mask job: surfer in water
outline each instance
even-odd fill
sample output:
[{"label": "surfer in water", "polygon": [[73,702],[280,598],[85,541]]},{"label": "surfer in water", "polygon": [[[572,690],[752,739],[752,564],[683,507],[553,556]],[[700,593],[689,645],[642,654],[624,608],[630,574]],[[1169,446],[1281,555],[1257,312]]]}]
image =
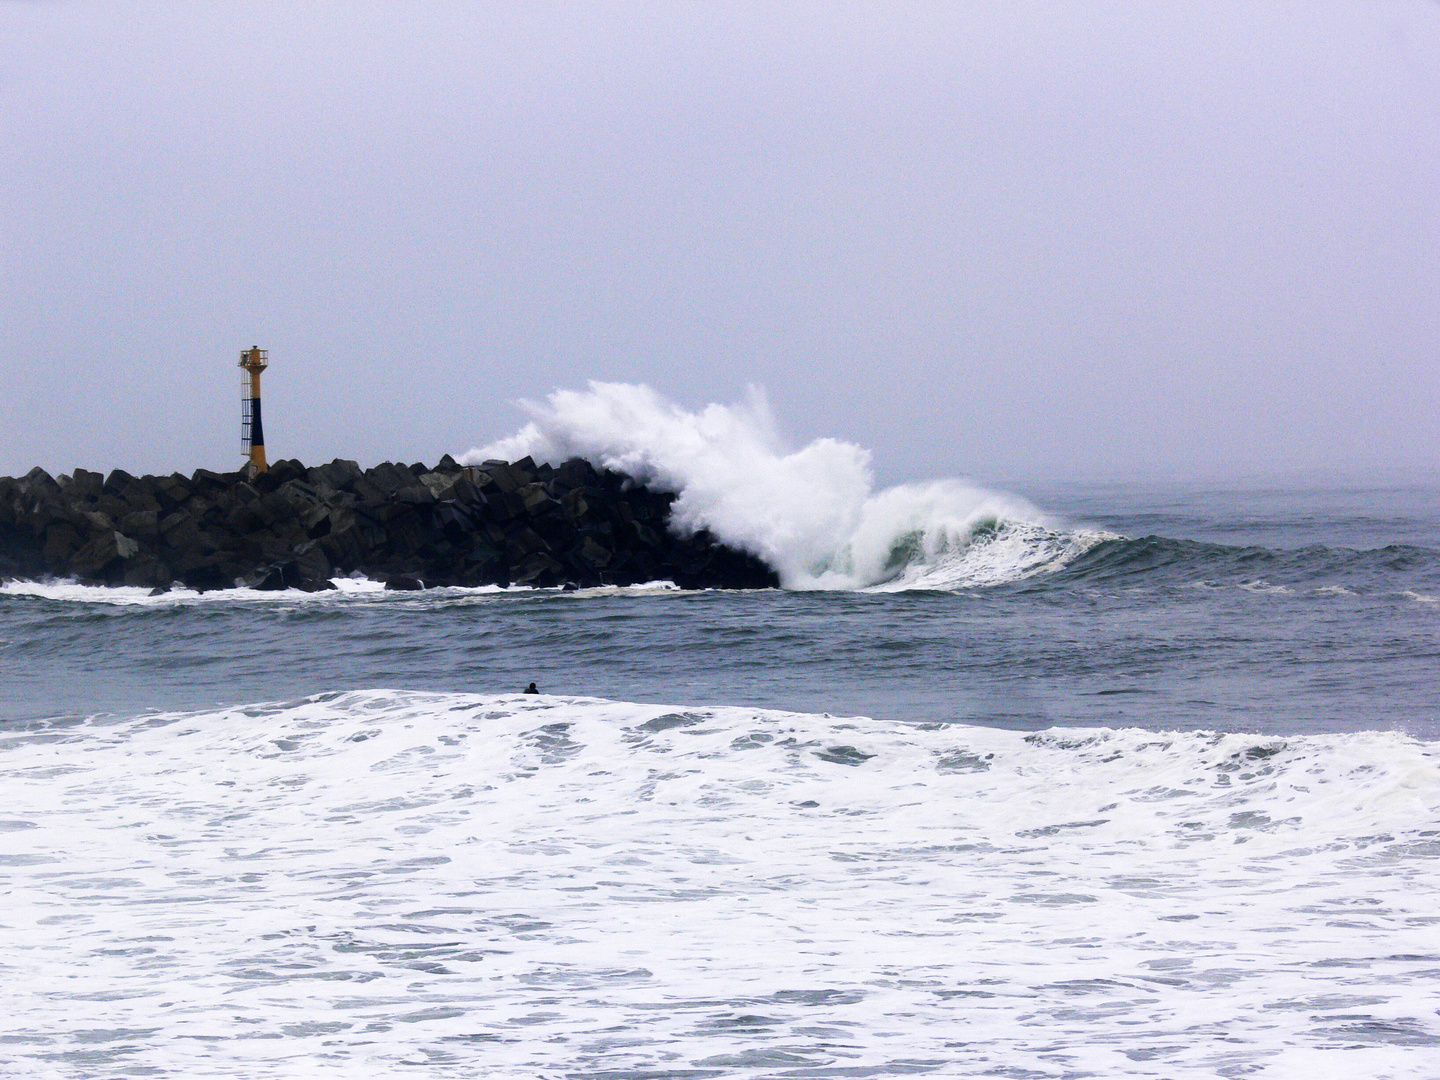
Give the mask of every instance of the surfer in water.
[{"label": "surfer in water", "polygon": [[532,680],[523,692],[524,694],[539,694],[536,683]]}]

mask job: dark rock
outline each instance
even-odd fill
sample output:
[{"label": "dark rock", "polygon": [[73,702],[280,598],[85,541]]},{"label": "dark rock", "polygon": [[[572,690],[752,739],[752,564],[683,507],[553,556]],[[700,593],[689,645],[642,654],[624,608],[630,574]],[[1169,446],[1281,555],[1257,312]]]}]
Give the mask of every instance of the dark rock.
[{"label": "dark rock", "polygon": [[336,491],[347,491],[356,480],[363,478],[363,473],[356,462],[342,459],[336,459],[328,464],[307,469],[307,481],[318,490],[327,488]]},{"label": "dark rock", "polygon": [[67,497],[73,499],[98,498],[103,488],[104,478],[98,472],[91,472],[81,468],[77,468],[72,476],[70,483],[66,486],[65,491]]},{"label": "dark rock", "polygon": [[488,504],[492,517],[499,522],[508,522],[524,514],[524,501],[515,490],[509,490],[497,489],[496,493],[488,499]]},{"label": "dark rock", "polygon": [[316,489],[303,479],[295,479],[286,482],[276,490],[276,495],[290,504],[297,514],[302,513],[319,501],[319,495]]},{"label": "dark rock", "polygon": [[58,566],[69,564],[84,542],[78,530],[71,524],[63,521],[54,523],[46,530],[43,554],[47,563]]},{"label": "dark rock", "polygon": [[336,587],[329,581],[330,567],[322,551],[310,545],[302,545],[293,558],[281,560],[261,572],[252,587],[262,591],[276,591],[286,589],[297,589],[312,592]]},{"label": "dark rock", "polygon": [[401,507],[403,512],[395,515],[386,524],[386,537],[390,550],[395,553],[405,555],[419,555],[435,538],[434,530],[411,508]]},{"label": "dark rock", "polygon": [[128,535],[141,540],[153,540],[159,537],[158,523],[159,513],[154,510],[134,511],[120,519],[118,524],[121,531]]},{"label": "dark rock", "polygon": [[364,473],[364,477],[379,490],[381,498],[388,498],[403,487],[409,487],[415,483],[416,477],[406,467],[390,463],[383,463]]},{"label": "dark rock", "polygon": [[226,572],[228,568],[221,560],[212,558],[203,560],[197,565],[192,566],[180,573],[179,579],[188,588],[201,592],[215,591],[235,587],[238,578]]},{"label": "dark rock", "polygon": [[474,530],[474,520],[471,514],[460,504],[453,502],[444,502],[435,507],[434,516],[435,523],[444,533],[447,539],[454,543],[463,542]]},{"label": "dark rock", "polygon": [[97,499],[89,500],[88,504],[92,512],[97,512],[112,520],[117,520],[133,510],[124,500],[115,495],[103,492]]},{"label": "dark rock", "polygon": [[749,554],[727,548],[705,533],[681,538],[669,529],[674,497],[575,458],[555,468],[526,459],[465,468],[447,456],[435,469],[387,462],[365,472],[343,458],[309,470],[297,461],[280,460],[251,483],[239,472],[135,477],[119,469],[104,478],[80,468],[58,482],[38,468],[20,479],[0,478],[0,574],[26,576],[73,573],[89,580],[167,587],[173,579],[199,589],[230,588],[238,578],[266,588],[330,589],[330,576],[358,571],[381,580],[470,585],[519,583],[548,587],[626,584],[667,577],[686,587],[773,588],[776,574]]},{"label": "dark rock", "polygon": [[136,480],[131,474],[121,469],[115,469],[108,475],[102,486],[102,492],[113,496],[120,497],[123,490],[130,486]]},{"label": "dark rock", "polygon": [[437,470],[421,474],[420,480],[435,501],[452,500],[456,498],[455,491],[456,486],[464,480],[463,475],[459,472],[442,472]]},{"label": "dark rock", "polygon": [[126,586],[168,589],[173,577],[168,567],[156,556],[147,552],[138,554],[134,557],[125,561],[120,582]]},{"label": "dark rock", "polygon": [[525,483],[529,482],[529,478],[524,478],[509,465],[502,463],[488,463],[484,471],[490,481],[499,491],[507,493],[515,491]]},{"label": "dark rock", "polygon": [[324,550],[317,542],[312,540],[296,546],[294,564],[301,575],[301,582],[329,581],[333,571],[331,564]]},{"label": "dark rock", "polygon": [[235,567],[231,559],[223,553],[215,552],[186,551],[173,553],[166,560],[173,570],[173,577],[189,588],[202,592],[235,587],[238,579],[243,579],[243,574],[235,573]]},{"label": "dark rock", "polygon": [[522,501],[526,513],[532,516],[540,516],[556,505],[550,494],[543,484],[537,482],[525,486],[517,491]]},{"label": "dark rock", "polygon": [[291,586],[285,580],[283,568],[275,567],[264,571],[251,587],[259,591],[283,591]]},{"label": "dark rock", "polygon": [[317,540],[329,534],[333,526],[332,516],[336,511],[330,507],[323,504],[318,503],[306,512],[303,517],[303,523],[307,536],[313,540]]},{"label": "dark rock", "polygon": [[229,487],[217,501],[217,505],[227,510],[250,505],[260,500],[262,496],[254,486],[247,482],[241,481]]},{"label": "dark rock", "polygon": [[518,564],[534,553],[549,553],[551,549],[542,537],[532,529],[522,524],[518,524],[506,531],[505,546],[505,553],[513,564]]},{"label": "dark rock", "polygon": [[277,489],[297,480],[307,479],[307,470],[299,461],[282,459],[271,464],[266,472],[255,478],[255,489],[262,494]]},{"label": "dark rock", "polygon": [[561,465],[555,472],[554,479],[566,489],[573,489],[595,484],[598,478],[598,474],[590,463],[578,458],[573,458]]},{"label": "dark rock", "polygon": [[264,525],[268,527],[285,522],[296,516],[297,511],[295,502],[280,490],[273,489],[263,495],[252,505],[253,511]]},{"label": "dark rock", "polygon": [[408,575],[398,574],[386,578],[384,585],[385,590],[400,591],[418,591],[423,590],[424,586],[418,578]]},{"label": "dark rock", "polygon": [[564,511],[571,521],[577,524],[584,521],[591,513],[589,502],[585,498],[583,490],[577,487],[569,490],[560,498],[560,503]]},{"label": "dark rock", "polygon": [[295,544],[287,536],[267,531],[262,531],[244,538],[247,550],[252,552],[257,559],[275,562],[285,562],[291,558]]},{"label": "dark rock", "polygon": [[223,491],[231,485],[225,476],[203,468],[197,470],[192,474],[191,481],[192,496],[196,494],[217,494]]},{"label": "dark rock", "polygon": [[81,547],[69,561],[69,572],[83,579],[110,580],[117,577],[122,570],[123,561],[139,554],[140,548],[136,541],[112,529],[100,534]]},{"label": "dark rock", "polygon": [[161,508],[161,504],[146,485],[138,481],[133,481],[129,485],[122,489],[118,496],[123,508],[120,513],[154,511],[158,512]]},{"label": "dark rock", "polygon": [[212,535],[200,527],[193,515],[185,511],[179,511],[161,520],[158,525],[162,544],[166,547],[177,552],[208,554],[217,550],[219,546]]},{"label": "dark rock", "polygon": [[612,552],[592,538],[587,536],[582,541],[577,552],[578,557],[585,564],[598,569],[606,566],[611,560]]},{"label": "dark rock", "polygon": [[548,554],[537,553],[528,557],[518,568],[513,583],[519,585],[532,585],[536,587],[550,587],[558,585],[565,580],[565,568]]},{"label": "dark rock", "polygon": [[[153,492],[163,511],[172,512],[190,498],[194,489],[190,481],[179,473],[166,477],[158,478],[153,487]],[[76,470],[77,477],[81,470]]]},{"label": "dark rock", "polygon": [[27,492],[32,493],[51,491],[58,494],[60,490],[59,486],[51,476],[44,470],[37,466],[32,469],[21,479],[21,483]]},{"label": "dark rock", "polygon": [[225,519],[228,526],[232,531],[238,534],[245,534],[263,528],[270,523],[255,502],[247,502],[233,506],[226,514]]}]

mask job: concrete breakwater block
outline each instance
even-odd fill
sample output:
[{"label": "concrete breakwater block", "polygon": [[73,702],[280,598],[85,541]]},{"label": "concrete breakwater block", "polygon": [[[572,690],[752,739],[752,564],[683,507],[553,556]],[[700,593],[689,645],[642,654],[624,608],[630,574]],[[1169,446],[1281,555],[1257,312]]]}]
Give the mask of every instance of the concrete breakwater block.
[{"label": "concrete breakwater block", "polygon": [[166,588],[176,582],[199,591],[234,587],[325,589],[333,576],[359,572],[396,588],[526,584],[540,587],[622,585],[668,579],[685,588],[762,588],[778,586],[776,573],[753,555],[721,544],[705,531],[683,536],[669,528],[673,493],[651,490],[627,477],[574,458],[556,468],[527,459],[464,468],[447,455],[436,467],[385,463],[366,470],[346,459],[308,468],[295,460],[282,460],[251,481],[242,472],[136,477],[118,469],[105,476],[82,469],[56,478],[37,468],[18,478],[0,478],[0,578],[73,577],[85,583]]}]

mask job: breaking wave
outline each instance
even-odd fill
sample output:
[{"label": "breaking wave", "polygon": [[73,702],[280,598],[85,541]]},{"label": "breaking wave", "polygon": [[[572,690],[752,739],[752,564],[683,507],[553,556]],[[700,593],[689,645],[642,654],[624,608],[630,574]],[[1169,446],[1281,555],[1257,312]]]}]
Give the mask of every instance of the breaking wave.
[{"label": "breaking wave", "polygon": [[591,382],[587,391],[557,390],[543,402],[520,402],[533,419],[513,436],[470,450],[461,460],[467,464],[530,457],[553,465],[577,456],[679,495],[673,510],[673,526],[687,533],[707,529],[718,538],[769,563],[789,589],[945,589],[1000,583],[1058,568],[1109,535],[1071,531],[1022,498],[951,478],[875,489],[869,450],[849,442],[824,437],[793,451],[782,440],[762,390],[752,387],[743,402],[691,411],[670,402],[646,385]]}]

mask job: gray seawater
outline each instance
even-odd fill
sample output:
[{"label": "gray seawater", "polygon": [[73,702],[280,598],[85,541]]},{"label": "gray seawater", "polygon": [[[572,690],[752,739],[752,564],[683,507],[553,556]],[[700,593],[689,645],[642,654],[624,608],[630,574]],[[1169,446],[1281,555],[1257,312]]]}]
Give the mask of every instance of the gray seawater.
[{"label": "gray seawater", "polygon": [[1426,739],[1440,737],[1440,493],[1434,489],[1193,491],[1118,485],[1025,492],[1048,510],[1127,539],[1103,542],[1057,572],[955,591],[691,593],[436,592],[269,600],[215,598],[131,606],[66,598],[0,594],[0,719],[196,708],[371,687],[492,693],[519,689],[534,679],[544,691],[640,702],[737,704],[917,721],[959,721],[1033,730],[1060,724],[1294,733],[1398,729]]},{"label": "gray seawater", "polygon": [[1434,1078],[1440,1054],[1440,668],[1440,510],[1434,489],[1210,492],[1120,487],[1025,492],[1078,528],[1113,533],[1056,569],[981,587],[875,593],[473,592],[157,596],[49,584],[0,588],[0,1075],[65,1080],[119,1077],[357,1077],[818,1080],[889,1076]]}]

